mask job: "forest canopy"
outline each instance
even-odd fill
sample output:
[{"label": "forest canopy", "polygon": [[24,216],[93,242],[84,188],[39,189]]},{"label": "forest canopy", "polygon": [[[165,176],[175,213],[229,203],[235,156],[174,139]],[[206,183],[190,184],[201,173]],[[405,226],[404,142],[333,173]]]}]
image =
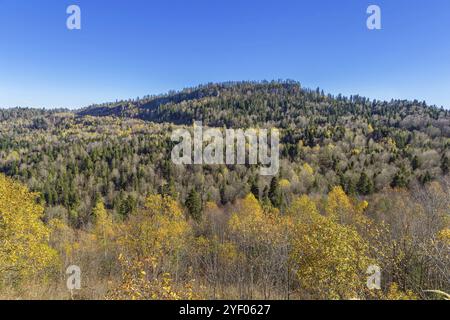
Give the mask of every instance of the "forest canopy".
[{"label": "forest canopy", "polygon": [[[85,270],[91,291],[84,289],[79,292],[79,298],[138,299],[262,298],[267,299],[413,299],[440,298],[426,290],[449,291],[450,111],[417,101],[377,101],[358,96],[329,95],[319,89],[310,90],[293,81],[233,82],[200,86],[162,95],[95,105],[79,110],[46,110],[19,108],[0,110],[0,296],[22,296],[21,286],[32,283],[44,288],[40,280],[45,279],[51,297],[67,297],[60,281],[68,265],[75,264]],[[173,145],[169,134],[178,128],[191,128],[194,120],[222,130],[229,128],[276,128],[280,130],[280,170],[276,176],[262,177],[257,165],[174,165],[170,156]],[[366,270],[372,264],[382,269],[382,288],[378,291],[366,290]]]}]

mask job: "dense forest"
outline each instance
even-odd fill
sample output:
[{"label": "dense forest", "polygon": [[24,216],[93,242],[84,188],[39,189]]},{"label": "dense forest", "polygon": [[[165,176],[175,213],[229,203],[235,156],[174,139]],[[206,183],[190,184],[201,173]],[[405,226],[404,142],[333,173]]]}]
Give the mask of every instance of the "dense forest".
[{"label": "dense forest", "polygon": [[[171,299],[235,298],[240,299],[421,299],[440,298],[450,291],[450,176],[450,111],[417,101],[374,101],[358,96],[327,95],[320,89],[310,90],[293,81],[235,82],[206,85],[166,94],[91,106],[80,110],[45,110],[20,108],[0,110],[0,297],[14,298]],[[278,128],[281,133],[281,166],[278,176],[263,177],[255,165],[173,165],[170,156],[173,145],[169,134],[176,128],[191,128],[193,121],[203,121],[204,125],[221,128]],[[68,265],[79,265],[83,273],[83,289],[69,294],[65,288],[65,271]],[[382,272],[382,289],[367,290],[367,267],[378,265]]]}]

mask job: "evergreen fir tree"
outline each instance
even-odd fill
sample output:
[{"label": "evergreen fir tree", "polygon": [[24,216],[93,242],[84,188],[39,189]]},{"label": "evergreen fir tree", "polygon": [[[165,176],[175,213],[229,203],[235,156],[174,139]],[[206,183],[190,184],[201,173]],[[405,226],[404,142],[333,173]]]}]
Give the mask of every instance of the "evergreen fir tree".
[{"label": "evergreen fir tree", "polygon": [[259,185],[259,181],[258,177],[255,177],[251,179],[251,185],[250,190],[251,188],[251,192],[255,197],[255,198],[259,200],[260,198]]},{"label": "evergreen fir tree", "polygon": [[395,175],[391,183],[391,187],[394,188],[404,188],[408,186],[408,182],[406,176],[406,172],[405,174],[404,169],[400,169]]},{"label": "evergreen fir tree", "polygon": [[189,214],[195,221],[200,222],[202,217],[202,203],[201,198],[198,192],[197,192],[194,187],[189,193],[187,199],[186,197],[185,205],[188,210]]},{"label": "evergreen fir tree", "polygon": [[415,170],[419,169],[421,164],[420,163],[419,158],[416,156],[414,156],[411,162],[412,169],[415,171]]},{"label": "evergreen fir tree", "polygon": [[444,175],[447,175],[449,173],[450,167],[450,159],[445,155],[444,155],[441,162],[441,169]]},{"label": "evergreen fir tree", "polygon": [[361,173],[360,178],[358,182],[357,187],[358,192],[364,195],[368,195],[372,193],[373,193],[374,185],[372,181],[367,175],[365,172]]},{"label": "evergreen fir tree", "polygon": [[273,177],[273,178],[271,181],[271,182],[268,195],[271,202],[274,207],[280,207],[281,205],[281,192],[279,186],[279,182],[277,177]]}]

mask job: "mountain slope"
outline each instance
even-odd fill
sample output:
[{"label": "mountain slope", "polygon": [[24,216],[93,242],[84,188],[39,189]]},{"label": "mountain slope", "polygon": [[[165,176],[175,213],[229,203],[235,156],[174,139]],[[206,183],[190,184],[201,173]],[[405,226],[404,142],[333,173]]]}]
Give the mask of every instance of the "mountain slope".
[{"label": "mountain slope", "polygon": [[326,95],[319,89],[315,90],[303,89],[299,83],[291,81],[282,82],[234,82],[201,86],[159,96],[100,105],[95,105],[79,111],[78,115],[129,117],[158,122],[168,122],[189,125],[195,120],[202,120],[206,124],[212,126],[242,127],[257,126],[275,126],[283,128],[305,127],[309,125],[338,124],[345,125],[353,123],[356,118],[376,126],[385,126],[410,130],[433,131],[438,135],[450,136],[450,111],[428,106],[424,102],[394,100],[390,102],[374,101],[358,96],[347,97]]}]

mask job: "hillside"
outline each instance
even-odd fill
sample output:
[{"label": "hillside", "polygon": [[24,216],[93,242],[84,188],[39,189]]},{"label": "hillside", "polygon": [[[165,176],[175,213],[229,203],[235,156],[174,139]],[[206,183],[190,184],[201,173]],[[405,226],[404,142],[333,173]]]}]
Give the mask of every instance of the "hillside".
[{"label": "hillside", "polygon": [[360,119],[378,127],[382,126],[393,127],[410,130],[433,131],[435,135],[450,136],[450,111],[428,106],[424,102],[395,100],[388,102],[374,101],[358,96],[349,97],[326,95],[319,89],[315,90],[303,89],[299,83],[291,81],[281,82],[234,82],[201,86],[159,96],[147,97],[140,99],[91,106],[78,112],[79,115],[130,117],[156,122],[169,122],[177,124],[192,124],[193,120],[201,120],[206,124],[212,126],[242,127],[255,126],[276,126],[282,128],[303,128],[309,126],[325,124],[332,125],[349,123],[356,119]]},{"label": "hillside", "polygon": [[338,184],[349,194],[369,195],[391,187],[409,187],[417,183],[425,184],[449,173],[450,111],[427,106],[416,101],[372,101],[358,96],[348,97],[326,95],[319,90],[302,89],[299,83],[287,82],[244,82],[206,85],[154,97],[93,106],[78,111],[22,109],[0,110],[0,172],[24,181],[34,190],[42,193],[43,199],[53,206],[60,205],[88,216],[96,193],[106,197],[106,204],[118,212],[134,203],[143,203],[146,194],[159,189],[168,182],[183,202],[192,186],[202,190],[203,196],[223,205],[245,195],[251,189],[257,189],[262,198],[268,198],[270,179],[259,177],[255,166],[228,166],[204,167],[204,179],[198,177],[199,169],[194,166],[179,168],[170,162],[170,129],[173,124],[191,126],[193,120],[201,120],[209,126],[242,128],[251,127],[275,127],[281,129],[281,169],[279,179],[289,179],[286,199],[301,193],[325,193]]},{"label": "hillside", "polygon": [[[9,216],[0,227],[5,228],[5,243],[16,245],[17,256],[10,255],[11,249],[0,247],[0,270],[0,284],[12,285],[31,276],[48,279],[50,284],[39,284],[40,292],[25,290],[10,296],[23,298],[25,293],[64,299],[68,293],[61,283],[67,263],[80,266],[87,285],[78,294],[80,299],[194,299],[198,298],[261,299],[429,299],[429,288],[448,291],[450,180],[450,112],[413,101],[372,101],[358,96],[348,97],[326,95],[319,90],[308,90],[293,82],[249,82],[207,85],[159,96],[92,106],[78,111],[25,109],[0,110],[0,209]],[[192,126],[192,120],[201,120],[207,125],[223,128],[275,127],[281,130],[280,169],[276,176],[260,177],[257,165],[175,165],[171,160],[172,143],[170,136],[174,129]],[[382,291],[367,290],[366,269],[374,263],[383,270]],[[30,243],[23,234],[37,241]],[[17,272],[10,265],[22,268]]]}]

